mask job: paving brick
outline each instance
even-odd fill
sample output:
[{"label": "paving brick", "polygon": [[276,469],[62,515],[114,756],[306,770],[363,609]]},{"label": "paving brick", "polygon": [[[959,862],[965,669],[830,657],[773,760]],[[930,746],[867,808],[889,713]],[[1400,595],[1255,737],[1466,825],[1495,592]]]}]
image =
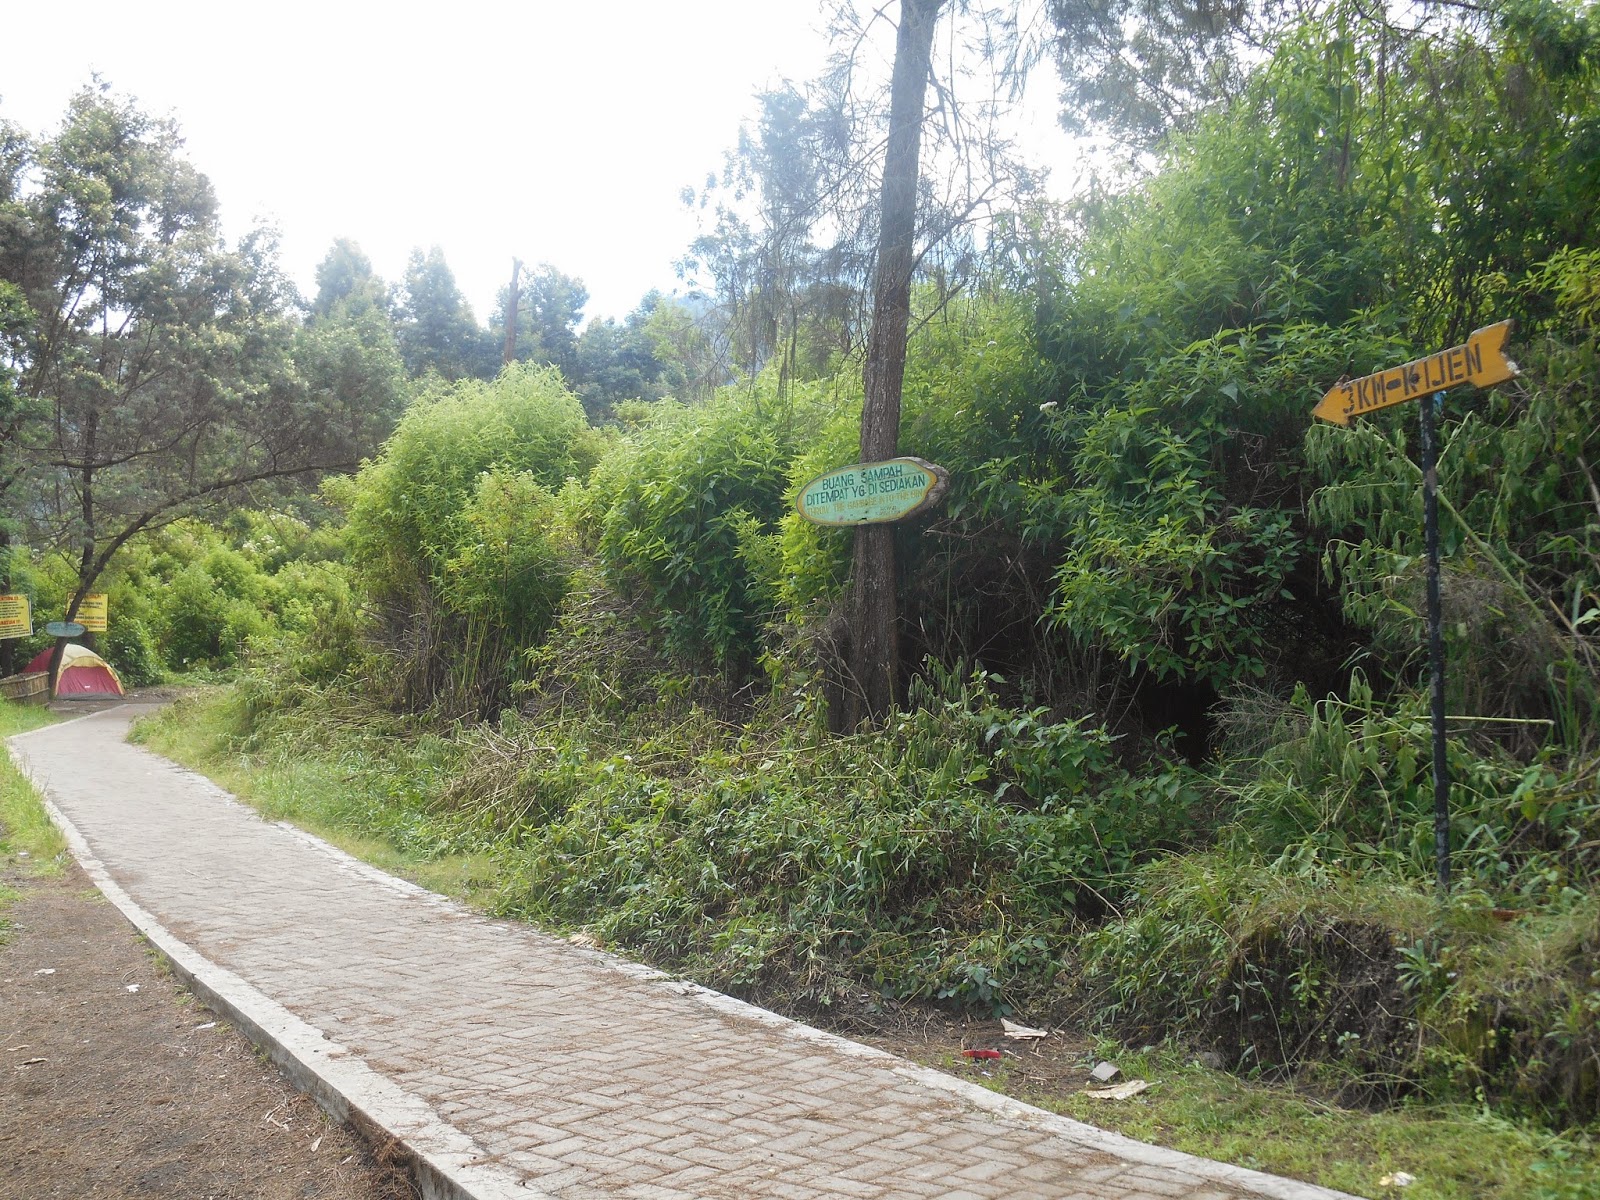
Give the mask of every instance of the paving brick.
[{"label": "paving brick", "polygon": [[971,1165],[954,1172],[954,1177],[975,1183],[986,1182],[1010,1174],[1016,1169],[1014,1165],[993,1160],[986,1160]]}]

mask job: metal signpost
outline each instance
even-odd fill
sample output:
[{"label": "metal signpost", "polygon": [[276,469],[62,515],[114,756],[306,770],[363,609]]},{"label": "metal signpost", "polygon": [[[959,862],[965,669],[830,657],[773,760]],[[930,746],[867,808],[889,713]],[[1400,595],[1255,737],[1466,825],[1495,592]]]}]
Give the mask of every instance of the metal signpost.
[{"label": "metal signpost", "polygon": [[1504,346],[1514,322],[1505,321],[1473,331],[1466,344],[1351,381],[1343,381],[1330,388],[1313,411],[1313,416],[1346,427],[1351,418],[1464,383],[1483,388],[1509,380],[1517,374],[1517,366],[1504,356]]},{"label": "metal signpost", "polygon": [[1445,389],[1465,382],[1483,388],[1512,379],[1519,372],[1516,364],[1504,356],[1504,346],[1513,324],[1508,320],[1472,332],[1467,343],[1406,364],[1333,386],[1313,410],[1313,416],[1346,427],[1352,417],[1425,396],[1421,409],[1421,468],[1423,477],[1426,590],[1430,676],[1435,845],[1438,883],[1441,895],[1449,890],[1450,880],[1449,781],[1446,748],[1439,534],[1438,526],[1436,410],[1442,406]]},{"label": "metal signpost", "polygon": [[928,510],[941,500],[948,488],[949,473],[943,468],[915,457],[902,457],[879,462],[853,464],[826,473],[807,482],[795,498],[799,515],[811,523],[833,526],[854,526],[902,521]]}]

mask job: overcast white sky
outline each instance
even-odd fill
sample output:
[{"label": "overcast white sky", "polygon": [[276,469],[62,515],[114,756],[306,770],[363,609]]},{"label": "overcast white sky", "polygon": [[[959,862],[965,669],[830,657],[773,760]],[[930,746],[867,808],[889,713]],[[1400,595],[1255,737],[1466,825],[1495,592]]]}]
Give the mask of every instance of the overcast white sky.
[{"label": "overcast white sky", "polygon": [[[460,0],[420,7],[335,0],[248,5],[185,0],[77,0],[72,4],[14,6],[6,15],[7,50],[0,68],[0,113],[37,134],[54,130],[70,96],[97,72],[152,113],[177,117],[186,135],[190,160],[214,181],[232,235],[260,217],[280,227],[285,268],[309,294],[315,265],[340,235],[356,239],[386,279],[399,280],[411,248],[439,244],[481,320],[516,255],[531,265],[546,261],[584,280],[591,295],[587,316],[623,316],[650,287],[677,287],[673,266],[697,232],[679,194],[719,167],[759,89],[815,73],[828,50],[816,4],[786,0],[526,0],[518,5]],[[1029,90],[1028,138],[1041,160],[1072,161],[1070,146],[1050,127],[1056,81],[1047,67]]]}]

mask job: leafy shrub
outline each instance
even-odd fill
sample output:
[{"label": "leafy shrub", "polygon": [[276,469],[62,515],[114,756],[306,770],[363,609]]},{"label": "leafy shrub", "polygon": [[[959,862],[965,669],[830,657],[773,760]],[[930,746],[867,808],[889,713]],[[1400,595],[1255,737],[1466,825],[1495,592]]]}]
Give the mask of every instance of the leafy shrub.
[{"label": "leafy shrub", "polygon": [[[161,638],[165,655],[173,669],[201,666],[235,666],[250,638],[266,633],[269,621],[263,611],[261,581],[237,556],[224,551],[185,567],[166,581],[160,602]],[[255,593],[241,596],[234,589]]]},{"label": "leafy shrub", "polygon": [[[1351,681],[1348,699],[1329,697],[1314,702],[1302,688],[1280,707],[1260,757],[1238,759],[1223,776],[1233,818],[1219,836],[1255,858],[1269,861],[1295,847],[1310,848],[1330,859],[1365,864],[1423,884],[1435,871],[1429,717],[1424,695],[1407,695],[1394,704],[1381,704],[1359,672]],[[1556,747],[1525,763],[1491,740],[1447,739],[1455,873],[1512,906],[1557,901],[1571,886],[1588,884],[1596,874],[1595,837],[1600,834],[1600,797],[1594,792],[1597,764],[1593,758],[1570,759]]]},{"label": "leafy shrub", "polygon": [[287,561],[274,575],[275,630],[252,647],[258,672],[284,688],[328,684],[381,672],[382,665],[368,660],[361,640],[359,615],[349,567],[339,561]]},{"label": "leafy shrub", "polygon": [[786,467],[795,447],[794,411],[765,406],[755,397],[728,392],[704,406],[657,405],[652,417],[619,443],[594,474],[589,503],[599,519],[598,556],[620,591],[648,598],[652,624],[669,652],[691,661],[709,660],[737,676],[747,672],[758,656],[760,631],[776,610],[776,580],[770,573],[773,556],[766,546],[785,510]]},{"label": "leafy shrub", "polygon": [[1307,846],[1268,864],[1217,853],[1169,859],[1139,869],[1133,904],[1081,939],[1080,983],[1089,1007],[1107,1027],[1141,1038],[1176,1035],[1218,1047],[1233,1066],[1249,1072],[1317,1068],[1324,1079],[1364,1099],[1421,1093],[1435,1099],[1476,1094],[1562,1121],[1589,1121],[1600,1107],[1600,1085],[1590,1064],[1600,1042],[1600,988],[1590,968],[1600,931],[1594,897],[1573,895],[1538,913],[1517,913],[1513,922],[1481,891],[1464,886],[1441,908],[1426,882],[1406,882],[1382,870],[1358,869]]},{"label": "leafy shrub", "polygon": [[395,665],[396,700],[410,709],[439,705],[447,714],[485,716],[505,705],[516,677],[518,655],[544,635],[565,585],[566,570],[554,539],[550,490],[592,465],[595,446],[579,406],[554,369],[513,366],[492,383],[465,381],[413,404],[380,454],[351,481],[331,485],[329,495],[348,509],[347,542],[358,581],[376,613],[374,637]]},{"label": "leafy shrub", "polygon": [[1208,485],[1200,454],[1148,409],[1109,410],[1087,423],[1072,468],[1084,485],[1061,494],[1056,520],[1068,530],[1049,611],[1051,621],[1081,639],[1107,648],[1121,663],[1151,671],[1157,679],[1200,677],[1216,683],[1264,675],[1271,647],[1261,635],[1260,620],[1286,592],[1286,581],[1305,552],[1289,514],[1258,508],[1229,509],[1220,493]]},{"label": "leafy shrub", "polygon": [[[473,735],[500,741],[473,782],[444,801],[466,820],[504,830],[517,847],[503,899],[505,909],[547,921],[587,925],[660,961],[701,961],[718,984],[748,991],[782,987],[824,1004],[854,979],[892,997],[921,997],[1003,1011],[1040,992],[1057,969],[1063,936],[1078,915],[1115,903],[1130,867],[1191,830],[1199,796],[1182,775],[1133,776],[1119,765],[1104,730],[1000,706],[982,673],[971,677],[934,670],[918,687],[917,706],[874,736],[829,739],[803,710],[765,735],[728,742],[702,714],[678,712],[673,733],[617,738],[614,718],[561,728],[512,726]],[[536,737],[541,748],[518,750]]]},{"label": "leafy shrub", "polygon": [[1380,1076],[1407,1056],[1408,1014],[1391,938],[1409,942],[1427,929],[1429,906],[1425,893],[1329,867],[1313,854],[1267,866],[1210,854],[1152,863],[1138,872],[1133,902],[1118,917],[1087,933],[1081,942],[1081,985],[1091,1009],[1106,1026],[1140,1037],[1181,1035],[1221,1047],[1232,1064],[1248,1070],[1341,1059],[1348,1070]]},{"label": "leafy shrub", "polygon": [[187,519],[153,532],[127,547],[120,564],[106,582],[111,603],[110,629],[129,621],[146,626],[168,670],[227,669],[241,662],[252,640],[265,636],[273,624],[274,582],[257,558],[220,531],[200,521]]},{"label": "leafy shrub", "polygon": [[159,683],[164,679],[166,672],[155,640],[141,619],[135,617],[120,617],[109,622],[106,634],[102,638],[100,652],[115,669],[126,687],[143,687]]}]

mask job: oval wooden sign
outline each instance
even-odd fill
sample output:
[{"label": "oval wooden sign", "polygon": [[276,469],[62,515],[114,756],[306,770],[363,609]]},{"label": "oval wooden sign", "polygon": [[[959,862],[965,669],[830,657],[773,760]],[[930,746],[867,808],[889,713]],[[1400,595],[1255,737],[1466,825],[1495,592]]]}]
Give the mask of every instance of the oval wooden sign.
[{"label": "oval wooden sign", "polygon": [[816,477],[801,488],[795,501],[800,517],[820,525],[845,526],[902,521],[930,509],[942,499],[948,487],[949,475],[944,468],[915,457],[901,457],[880,462],[851,464]]}]

